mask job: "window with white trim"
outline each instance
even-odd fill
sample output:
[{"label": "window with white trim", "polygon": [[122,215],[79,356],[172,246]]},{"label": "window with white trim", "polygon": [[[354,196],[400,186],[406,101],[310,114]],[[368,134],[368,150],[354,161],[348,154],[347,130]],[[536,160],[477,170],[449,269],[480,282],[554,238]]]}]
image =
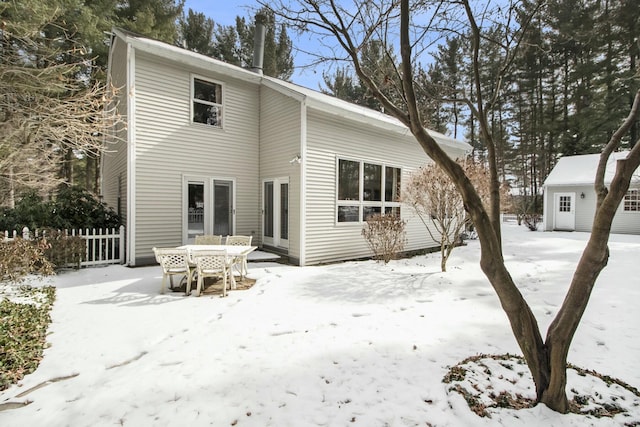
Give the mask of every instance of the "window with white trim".
[{"label": "window with white trim", "polygon": [[192,78],[192,121],[195,123],[201,123],[220,128],[222,127],[223,119],[223,89],[222,84],[195,77]]},{"label": "window with white trim", "polygon": [[627,212],[640,212],[640,191],[637,189],[631,189],[633,190],[628,190],[623,200],[623,210]]},{"label": "window with white trim", "polygon": [[366,221],[371,215],[384,213],[400,216],[400,204],[399,200],[401,181],[401,169],[380,164],[343,159],[338,159],[337,172],[337,222],[359,222]]},{"label": "window with white trim", "polygon": [[558,211],[561,212],[571,212],[571,201],[572,197],[570,196],[559,196],[559,207]]}]

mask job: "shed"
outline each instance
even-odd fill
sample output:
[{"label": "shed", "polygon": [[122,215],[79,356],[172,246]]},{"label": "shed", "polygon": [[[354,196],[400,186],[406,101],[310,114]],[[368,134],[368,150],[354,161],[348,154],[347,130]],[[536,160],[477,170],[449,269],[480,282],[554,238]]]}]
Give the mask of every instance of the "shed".
[{"label": "shed", "polygon": [[[600,154],[591,154],[561,157],[543,184],[544,197],[543,226],[544,231],[558,230],[591,232],[596,204],[596,195],[594,187],[596,169],[600,158]],[[611,229],[612,233],[640,234],[640,171],[636,171],[632,180],[630,188],[619,207],[614,218]],[[608,161],[605,176],[605,185],[609,185],[615,173],[616,160],[626,158],[627,152],[612,153]]]}]

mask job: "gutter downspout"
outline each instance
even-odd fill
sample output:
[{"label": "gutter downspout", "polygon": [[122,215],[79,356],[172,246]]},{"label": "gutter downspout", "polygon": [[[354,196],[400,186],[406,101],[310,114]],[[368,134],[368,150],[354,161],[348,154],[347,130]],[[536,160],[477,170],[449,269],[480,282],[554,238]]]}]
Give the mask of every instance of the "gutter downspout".
[{"label": "gutter downspout", "polygon": [[135,259],[136,247],[135,240],[136,230],[135,199],[136,195],[135,168],[136,164],[135,129],[136,122],[135,117],[135,51],[129,41],[127,44],[127,75],[126,79],[127,83],[127,116],[128,120],[127,127],[127,218],[127,265],[131,266],[135,266]]},{"label": "gutter downspout", "polygon": [[300,170],[300,240],[299,246],[300,248],[299,261],[299,265],[303,267],[306,263],[306,217],[307,213],[306,192],[306,179],[307,147],[307,98],[305,95],[300,104],[301,105],[300,114],[300,155],[301,159]]}]

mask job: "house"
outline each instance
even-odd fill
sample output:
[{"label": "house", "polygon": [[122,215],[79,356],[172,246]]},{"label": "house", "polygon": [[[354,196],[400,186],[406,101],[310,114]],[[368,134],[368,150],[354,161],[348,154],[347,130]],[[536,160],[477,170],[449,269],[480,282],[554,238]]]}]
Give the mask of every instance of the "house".
[{"label": "house", "polygon": [[[192,241],[196,234],[251,235],[255,245],[287,255],[292,263],[306,265],[371,256],[361,233],[364,218],[373,213],[399,213],[407,222],[407,251],[438,246],[428,236],[423,224],[398,202],[401,185],[412,171],[430,161],[407,128],[395,119],[380,112],[354,105],[324,94],[238,67],[180,48],[114,28],[111,42],[108,71],[109,83],[120,89],[118,108],[127,121],[127,127],[116,129],[102,164],[102,192],[105,202],[116,209],[124,218],[127,236],[126,250],[127,265],[134,266],[155,263],[152,247],[177,246]],[[462,157],[471,146],[433,131],[432,135],[452,158]]]},{"label": "house", "polygon": [[[596,169],[600,158],[600,154],[561,157],[543,184],[544,197],[543,226],[544,231],[558,230],[591,232],[596,205],[596,195],[594,187]],[[640,171],[636,171],[632,180],[629,190],[618,208],[611,227],[611,233],[640,234]],[[624,159],[628,152],[618,152],[611,155],[606,168],[604,183],[609,185],[615,173],[617,159]]]}]

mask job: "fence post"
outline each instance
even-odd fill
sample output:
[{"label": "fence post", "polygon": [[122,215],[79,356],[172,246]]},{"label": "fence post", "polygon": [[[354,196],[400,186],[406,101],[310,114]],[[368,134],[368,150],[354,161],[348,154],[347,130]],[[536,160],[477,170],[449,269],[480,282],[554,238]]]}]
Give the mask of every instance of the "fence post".
[{"label": "fence post", "polygon": [[124,225],[121,225],[119,229],[119,251],[120,263],[124,265],[125,259],[125,229]]},{"label": "fence post", "polygon": [[22,235],[23,239],[28,240],[29,240],[29,228],[25,226],[22,231]]}]

